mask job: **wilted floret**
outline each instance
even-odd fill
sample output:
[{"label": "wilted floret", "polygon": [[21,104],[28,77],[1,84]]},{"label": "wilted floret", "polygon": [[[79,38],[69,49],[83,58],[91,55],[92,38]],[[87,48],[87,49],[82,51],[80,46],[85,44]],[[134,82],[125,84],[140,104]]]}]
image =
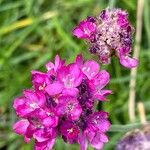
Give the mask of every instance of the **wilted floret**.
[{"label": "wilted floret", "polygon": [[111,59],[111,58],[114,54],[116,56],[120,59],[120,63],[125,67],[129,68],[136,67],[138,63],[136,59],[132,58],[130,58],[130,54],[132,45],[132,37],[134,30],[128,19],[128,14],[127,12],[120,9],[112,9],[108,8],[104,10],[95,18],[96,17],[89,17],[86,19],[80,22],[80,24],[73,30],[73,34],[78,38],[85,39],[89,44],[89,51],[93,54],[94,54],[98,55],[101,63],[106,64],[110,63]]},{"label": "wilted floret", "polygon": [[84,61],[81,55],[78,55],[74,63],[67,65],[66,66],[65,61],[60,60],[59,56],[56,56],[55,63],[49,62],[46,66],[47,72],[32,71],[32,77],[33,89],[23,91],[23,96],[16,98],[13,106],[15,110],[18,117],[20,117],[20,120],[14,124],[13,128],[17,134],[23,135],[25,142],[29,142],[31,138],[35,139],[35,150],[50,150],[53,146],[57,137],[59,136],[63,138],[65,142],[67,142],[71,144],[75,143],[79,143],[81,146],[81,150],[86,150],[88,142],[91,146],[97,149],[102,148],[104,143],[108,141],[108,137],[104,134],[109,130],[110,124],[108,120],[108,114],[102,111],[98,112],[95,112],[94,107],[95,100],[104,101],[106,100],[106,96],[111,93],[111,91],[102,89],[109,83],[109,76],[108,72],[104,70],[100,70],[99,64],[92,60]]}]

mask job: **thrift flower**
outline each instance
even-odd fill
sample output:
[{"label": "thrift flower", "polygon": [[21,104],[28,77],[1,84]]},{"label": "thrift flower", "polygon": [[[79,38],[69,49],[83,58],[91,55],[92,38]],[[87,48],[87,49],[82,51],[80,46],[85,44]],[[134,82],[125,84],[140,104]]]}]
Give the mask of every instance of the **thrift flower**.
[{"label": "thrift flower", "polygon": [[19,117],[28,117],[28,115],[29,115],[37,109],[40,109],[38,108],[43,107],[46,100],[45,95],[42,93],[37,91],[35,92],[31,90],[24,90],[23,92],[24,96],[23,97],[19,97],[15,99],[13,107],[15,108],[16,112]]},{"label": "thrift flower", "polygon": [[110,77],[107,71],[103,70],[100,70],[99,64],[93,60],[84,61],[81,54],[77,56],[75,62],[69,64],[65,64],[65,61],[60,60],[58,54],[55,59],[55,63],[49,62],[46,66],[47,72],[32,71],[32,79],[33,89],[25,90],[23,91],[23,95],[15,99],[13,106],[19,119],[19,121],[14,124],[13,129],[16,133],[24,136],[25,143],[27,143],[33,138],[35,142],[34,150],[51,150],[53,147],[57,138],[58,137],[62,137],[64,141],[70,144],[76,143],[80,143],[81,150],[86,150],[88,142],[93,148],[99,149],[103,147],[104,143],[108,142],[108,137],[104,134],[109,130],[110,124],[108,120],[108,115],[106,112],[100,111],[99,112],[95,111],[94,107],[96,99],[103,101],[107,100],[106,97],[107,95],[111,94],[111,90],[104,89],[107,84],[109,83]]},{"label": "thrift flower", "polygon": [[94,18],[90,17],[87,18],[87,19],[80,22],[79,27],[76,27],[74,30],[74,35],[78,37],[78,38],[85,39],[89,39],[93,36],[91,35],[94,34],[96,30],[96,23],[95,25],[96,20]]},{"label": "thrift flower", "polygon": [[67,118],[73,120],[78,120],[82,112],[81,106],[79,104],[78,100],[76,98],[68,96],[63,96],[59,97],[59,102],[57,106],[56,107],[56,112],[60,115],[65,115],[66,117]]},{"label": "thrift flower", "polygon": [[125,67],[130,68],[136,67],[138,63],[139,62],[135,59],[130,57],[130,55],[132,44],[132,37],[134,30],[128,19],[128,14],[127,12],[120,9],[112,9],[108,8],[104,10],[96,17],[89,17],[86,19],[80,22],[80,23],[73,31],[73,35],[74,35],[78,38],[85,39],[89,44],[89,51],[93,54],[99,55],[98,56],[101,63],[106,64],[110,63],[112,55],[113,56],[114,55],[120,59],[120,63]]},{"label": "thrift flower", "polygon": [[99,112],[94,112],[90,115],[87,118],[87,120],[85,124],[86,125],[84,129],[82,130],[82,134],[80,134],[78,141],[80,145],[81,149],[82,150],[86,150],[88,142],[93,148],[98,149],[102,149],[104,144],[104,143],[108,142],[108,137],[104,133],[108,131],[110,127],[110,122],[106,119],[108,118],[108,114],[105,112],[101,111]]},{"label": "thrift flower", "polygon": [[75,125],[75,123],[69,121],[65,121],[61,123],[60,126],[60,132],[62,135],[62,139],[63,137],[64,141],[69,142],[71,144],[76,143],[78,138],[78,136],[80,132],[80,131],[77,125]]}]

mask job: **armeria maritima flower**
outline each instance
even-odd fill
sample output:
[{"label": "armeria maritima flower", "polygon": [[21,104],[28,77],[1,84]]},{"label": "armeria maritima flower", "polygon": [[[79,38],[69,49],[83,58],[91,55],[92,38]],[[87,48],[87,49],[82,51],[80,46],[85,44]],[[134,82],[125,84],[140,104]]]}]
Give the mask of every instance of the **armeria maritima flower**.
[{"label": "armeria maritima flower", "polygon": [[123,66],[128,68],[132,68],[137,66],[138,62],[136,59],[130,57],[130,55],[132,44],[132,37],[134,30],[128,19],[128,14],[127,12],[120,9],[112,9],[108,8],[104,10],[96,17],[92,17],[92,16],[80,22],[80,23],[73,31],[73,33],[77,38],[84,39],[88,42],[90,47],[89,50],[92,53],[98,55],[101,63],[106,64],[110,63],[111,59],[112,54],[113,55],[117,56],[120,60],[120,62]]},{"label": "armeria maritima flower", "polygon": [[31,139],[31,138],[35,139],[35,150],[51,150],[55,142],[57,137],[59,136],[63,138],[65,142],[67,142],[71,144],[75,143],[79,143],[82,150],[87,150],[88,143],[97,150],[103,147],[104,143],[108,142],[108,139],[105,133],[109,130],[110,124],[108,120],[108,113],[101,111],[95,111],[94,106],[95,100],[103,101],[107,100],[106,96],[112,92],[109,90],[105,90],[104,88],[109,82],[109,73],[104,70],[100,70],[98,63],[93,60],[84,61],[81,55],[78,55],[74,63],[66,65],[64,60],[60,60],[59,56],[56,56],[54,65],[51,61],[47,65],[46,63],[47,72],[32,71],[32,79],[33,89],[23,91],[23,95],[15,99],[13,106],[19,119],[19,121],[14,124],[13,128],[16,133],[24,136],[24,140],[28,143]]}]

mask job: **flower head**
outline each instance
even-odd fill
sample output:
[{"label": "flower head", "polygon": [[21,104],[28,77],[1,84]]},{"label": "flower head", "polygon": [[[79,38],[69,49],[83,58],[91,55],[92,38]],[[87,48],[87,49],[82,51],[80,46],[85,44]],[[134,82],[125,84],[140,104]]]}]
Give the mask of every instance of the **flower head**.
[{"label": "flower head", "polygon": [[[120,59],[120,63],[125,67],[129,68],[136,67],[138,63],[139,62],[135,59],[130,57],[131,48],[132,44],[132,37],[134,30],[128,19],[128,14],[127,12],[120,9],[112,9],[108,8],[100,12],[99,17],[93,18],[95,17],[89,17],[81,22],[73,31],[73,34],[78,38],[84,39],[88,42],[90,46],[89,51],[94,54],[98,54],[101,63],[106,64],[110,63],[111,59],[111,58],[114,54],[116,56]],[[93,28],[89,28],[85,23],[85,22],[91,25],[92,25]],[[88,36],[84,36],[87,34],[88,32]]]},{"label": "flower head", "polygon": [[55,63],[49,62],[46,66],[47,72],[32,71],[32,78],[33,90],[23,90],[23,96],[16,98],[13,106],[17,114],[21,120],[14,124],[13,128],[16,133],[24,136],[24,140],[28,143],[32,138],[35,139],[35,150],[47,150],[52,149],[56,139],[58,136],[62,137],[64,141],[71,144],[75,143],[79,143],[81,146],[81,150],[86,150],[86,144],[88,140],[92,147],[97,148],[101,148],[108,139],[104,132],[108,131],[110,124],[108,120],[108,114],[104,112],[95,112],[94,108],[95,100],[98,99],[102,101],[106,101],[106,96],[112,92],[109,90],[105,90],[104,88],[109,82],[109,74],[105,71],[100,69],[99,64],[93,60],[84,61],[81,55],[77,55],[75,62],[67,65],[57,55],[55,59]]}]

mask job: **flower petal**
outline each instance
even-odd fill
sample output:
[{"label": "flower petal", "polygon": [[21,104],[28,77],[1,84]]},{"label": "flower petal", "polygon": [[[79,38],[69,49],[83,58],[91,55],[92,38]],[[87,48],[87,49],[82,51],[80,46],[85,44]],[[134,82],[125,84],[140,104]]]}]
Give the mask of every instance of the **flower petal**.
[{"label": "flower petal", "polygon": [[47,71],[51,71],[50,70],[54,69],[55,66],[54,65],[52,62],[48,62],[46,65],[46,67]]},{"label": "flower petal", "polygon": [[21,120],[17,122],[13,125],[13,129],[16,133],[21,135],[25,135],[27,129],[29,125],[29,124],[28,120],[24,119]]},{"label": "flower petal", "polygon": [[48,136],[44,136],[44,130],[42,129],[38,129],[40,130],[35,131],[33,135],[34,138],[39,142],[43,142],[48,140],[49,139]]},{"label": "flower petal", "polygon": [[86,19],[82,21],[81,21],[79,25],[73,30],[73,35],[74,35],[79,38],[84,39],[90,39],[90,38],[93,32],[94,33],[96,30],[96,25],[94,20],[94,23],[92,19]]},{"label": "flower petal", "polygon": [[73,112],[71,114],[71,119],[74,120],[78,120],[79,119],[82,112],[82,110],[80,106],[81,105],[77,105]]},{"label": "flower petal", "polygon": [[121,64],[125,67],[129,68],[133,68],[137,66],[138,64],[138,60],[134,58],[130,58],[129,56],[121,56],[120,61]]},{"label": "flower petal", "polygon": [[52,150],[53,146],[54,146],[55,142],[56,139],[50,139],[52,140],[48,140],[43,142],[37,142],[36,140],[35,147],[34,149],[37,150]]},{"label": "flower petal", "polygon": [[82,68],[83,64],[83,57],[80,53],[80,55],[77,55],[75,62],[79,67],[80,68]]},{"label": "flower petal", "polygon": [[99,64],[96,62],[92,60],[88,60],[90,61],[86,61],[83,66],[82,68],[82,72],[87,76],[90,81],[92,79],[98,74],[99,70]]},{"label": "flower petal", "polygon": [[43,125],[47,127],[56,127],[58,124],[58,117],[54,116],[52,116],[45,118],[43,121]]},{"label": "flower petal", "polygon": [[77,36],[79,38],[83,38],[84,37],[84,33],[83,30],[82,30],[78,27],[76,27],[73,31],[73,35]]},{"label": "flower petal", "polygon": [[60,62],[61,61],[59,55],[56,55],[55,60],[55,71],[59,68]]},{"label": "flower petal", "polygon": [[106,101],[108,99],[104,97],[104,96],[100,94],[96,94],[95,93],[94,98],[99,100],[102,101]]},{"label": "flower petal", "polygon": [[108,72],[104,70],[101,70],[97,75],[94,80],[94,84],[100,88],[102,89],[104,87],[108,84],[110,80],[110,76]]},{"label": "flower petal", "polygon": [[57,82],[56,82],[52,84],[50,84],[47,86],[46,86],[45,90],[50,96],[58,94],[62,92],[63,86],[61,83]]},{"label": "flower petal", "polygon": [[19,97],[15,99],[13,105],[14,109],[17,109],[19,107],[17,106],[24,105],[25,101],[25,98],[23,97]]},{"label": "flower petal", "polygon": [[78,92],[79,92],[77,88],[71,88],[69,89],[64,89],[62,93],[65,95],[76,96],[77,96]]},{"label": "flower petal", "polygon": [[95,93],[94,95],[94,99],[95,98],[101,101],[106,101],[108,99],[104,96],[106,96],[113,93],[112,92],[111,90],[100,90],[100,91]]},{"label": "flower petal", "polygon": [[92,147],[98,150],[102,149],[104,144],[101,140],[101,134],[97,132],[95,136],[91,142],[90,143]]},{"label": "flower petal", "polygon": [[80,133],[79,137],[78,138],[78,142],[80,145],[80,150],[87,150],[88,144],[85,133]]},{"label": "flower petal", "polygon": [[33,101],[37,99],[37,97],[36,93],[32,90],[26,89],[28,90],[24,90],[23,93],[25,97],[31,101]]},{"label": "flower petal", "polygon": [[108,138],[105,134],[101,133],[100,134],[100,140],[105,143],[108,142]]}]

